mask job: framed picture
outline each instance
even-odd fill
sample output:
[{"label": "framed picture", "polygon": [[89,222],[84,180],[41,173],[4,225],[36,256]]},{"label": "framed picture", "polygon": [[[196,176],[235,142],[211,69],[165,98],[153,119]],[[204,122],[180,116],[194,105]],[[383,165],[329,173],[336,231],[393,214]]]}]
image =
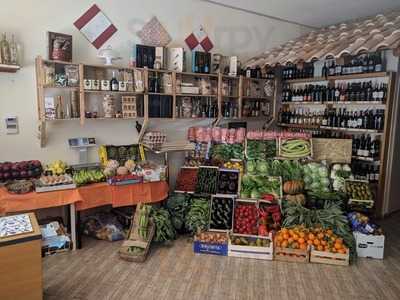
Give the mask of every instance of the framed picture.
[{"label": "framed picture", "polygon": [[48,32],[48,56],[49,60],[56,60],[68,62],[72,62],[72,35],[62,34],[63,33]]}]

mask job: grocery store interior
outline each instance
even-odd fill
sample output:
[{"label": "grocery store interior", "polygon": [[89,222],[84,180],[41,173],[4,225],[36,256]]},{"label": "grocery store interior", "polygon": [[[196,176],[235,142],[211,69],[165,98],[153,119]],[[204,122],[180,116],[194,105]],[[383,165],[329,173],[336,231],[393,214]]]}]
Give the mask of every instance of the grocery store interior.
[{"label": "grocery store interior", "polygon": [[3,3],[0,12],[0,278],[0,300],[39,299],[398,299],[400,267],[400,162],[396,157],[400,149],[400,0],[317,0],[288,1],[200,0],[140,1],[136,0],[58,1],[15,0]]}]

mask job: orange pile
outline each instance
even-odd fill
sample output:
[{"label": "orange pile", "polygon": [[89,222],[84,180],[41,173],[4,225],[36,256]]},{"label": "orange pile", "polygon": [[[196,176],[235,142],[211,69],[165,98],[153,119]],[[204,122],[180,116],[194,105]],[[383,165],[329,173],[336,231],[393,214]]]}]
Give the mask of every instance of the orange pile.
[{"label": "orange pile", "polygon": [[315,250],[328,252],[345,254],[348,252],[348,248],[343,244],[343,239],[334,234],[332,230],[329,229],[327,230],[320,228],[307,229],[301,226],[297,226],[292,228],[283,228],[276,234],[275,241],[277,247],[296,249],[306,250],[308,246],[314,246]]}]

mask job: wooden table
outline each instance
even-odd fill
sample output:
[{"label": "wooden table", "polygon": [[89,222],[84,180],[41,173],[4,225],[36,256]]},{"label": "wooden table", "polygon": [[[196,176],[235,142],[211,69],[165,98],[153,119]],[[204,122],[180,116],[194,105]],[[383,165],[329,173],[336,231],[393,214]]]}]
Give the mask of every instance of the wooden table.
[{"label": "wooden table", "polygon": [[0,214],[12,213],[68,205],[70,206],[71,237],[74,249],[79,241],[79,230],[76,230],[76,224],[80,222],[79,212],[91,208],[107,205],[111,205],[115,207],[134,205],[141,203],[152,203],[161,201],[167,198],[169,189],[167,182],[162,181],[152,182],[128,185],[120,186],[112,186],[105,183],[101,183],[89,185],[74,189],[41,193],[34,192],[21,195],[11,194],[4,188],[0,188]]},{"label": "wooden table", "polygon": [[34,213],[28,213],[33,228],[33,232],[15,235],[8,237],[0,238],[0,299],[5,300],[42,299],[42,269],[41,246],[41,232]]}]

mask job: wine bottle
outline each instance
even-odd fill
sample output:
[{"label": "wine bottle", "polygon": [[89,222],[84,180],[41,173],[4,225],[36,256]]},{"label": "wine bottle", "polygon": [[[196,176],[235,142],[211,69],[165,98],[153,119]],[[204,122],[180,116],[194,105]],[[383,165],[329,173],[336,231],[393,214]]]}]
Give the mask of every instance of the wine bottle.
[{"label": "wine bottle", "polygon": [[112,74],[112,79],[110,81],[110,87],[111,91],[118,91],[119,89],[119,84],[117,80],[115,75],[115,71],[113,71]]}]

